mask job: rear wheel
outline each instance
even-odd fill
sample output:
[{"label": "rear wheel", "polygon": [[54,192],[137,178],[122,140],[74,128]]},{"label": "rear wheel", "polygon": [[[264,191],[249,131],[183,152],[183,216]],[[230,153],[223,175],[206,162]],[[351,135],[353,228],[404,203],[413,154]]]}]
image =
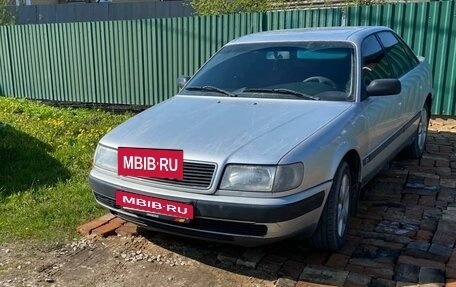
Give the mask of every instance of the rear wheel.
[{"label": "rear wheel", "polygon": [[349,165],[344,161],[342,161],[338,168],[322,214],[320,218],[318,226],[311,238],[311,242],[316,248],[328,250],[336,250],[341,248],[345,240],[348,220],[349,218],[353,186],[351,173]]},{"label": "rear wheel", "polygon": [[428,127],[430,115],[429,107],[425,104],[421,112],[420,120],[414,141],[408,146],[404,150],[405,155],[412,158],[421,158],[425,150],[426,140],[428,131]]}]

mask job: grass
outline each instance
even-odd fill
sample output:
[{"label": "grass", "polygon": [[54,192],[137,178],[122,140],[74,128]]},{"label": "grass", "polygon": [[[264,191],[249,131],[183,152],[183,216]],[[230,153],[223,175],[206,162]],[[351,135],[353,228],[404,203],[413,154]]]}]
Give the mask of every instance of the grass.
[{"label": "grass", "polygon": [[75,229],[79,224],[106,212],[95,203],[87,179],[94,150],[99,139],[113,127],[132,116],[132,113],[114,114],[99,110],[53,107],[28,100],[0,97],[0,131],[0,244],[21,240],[37,240],[51,243],[64,241],[76,235]]}]

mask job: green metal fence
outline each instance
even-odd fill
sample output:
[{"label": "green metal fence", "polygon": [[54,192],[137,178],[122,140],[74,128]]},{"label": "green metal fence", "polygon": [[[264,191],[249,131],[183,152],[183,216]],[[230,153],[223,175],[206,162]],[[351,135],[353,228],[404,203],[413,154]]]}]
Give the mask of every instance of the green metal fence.
[{"label": "green metal fence", "polygon": [[408,42],[417,53],[428,58],[433,65],[436,92],[433,112],[437,114],[456,115],[456,44],[456,21],[455,1],[384,5],[341,8],[224,15],[203,17],[193,17],[124,21],[37,25],[0,27],[0,94],[37,99],[94,103],[152,105],[173,96],[178,90],[176,80],[179,75],[185,74],[190,75],[221,46],[230,40],[245,34],[273,29],[351,25],[384,25],[392,27]]}]

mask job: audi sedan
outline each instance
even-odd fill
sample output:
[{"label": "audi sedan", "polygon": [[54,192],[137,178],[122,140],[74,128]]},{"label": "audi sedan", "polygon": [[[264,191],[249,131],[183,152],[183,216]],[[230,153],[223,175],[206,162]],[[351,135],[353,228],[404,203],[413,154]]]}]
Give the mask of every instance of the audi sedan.
[{"label": "audi sedan", "polygon": [[259,245],[299,235],[307,236],[317,248],[333,250],[342,247],[346,235],[348,218],[356,209],[359,191],[385,164],[400,152],[419,159],[424,152],[433,91],[430,65],[422,57],[418,57],[395,32],[386,27],[341,27],[337,28],[298,29],[263,32],[241,37],[226,44],[192,77],[180,77],[181,90],[177,95],[138,114],[111,131],[101,139],[94,155],[94,163],[89,178],[97,202],[122,218],[152,229],[177,235],[245,245]]}]

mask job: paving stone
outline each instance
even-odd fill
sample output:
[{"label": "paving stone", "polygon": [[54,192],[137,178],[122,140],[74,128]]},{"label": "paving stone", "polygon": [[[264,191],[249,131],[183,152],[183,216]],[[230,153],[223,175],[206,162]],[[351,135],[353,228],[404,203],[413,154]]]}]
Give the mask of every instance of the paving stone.
[{"label": "paving stone", "polygon": [[299,277],[304,268],[305,264],[303,263],[291,260],[287,260],[283,265],[278,274],[281,277],[289,278],[295,280],[297,280]]},{"label": "paving stone", "polygon": [[414,225],[406,224],[399,222],[384,220],[383,220],[376,226],[375,231],[379,233],[384,233],[397,235],[402,236],[402,235],[407,236],[413,236],[416,232],[418,229],[418,227]]},{"label": "paving stone", "polygon": [[437,200],[436,202],[435,200],[435,206],[440,208],[444,208],[448,206],[448,202],[444,201]]},{"label": "paving stone", "polygon": [[336,286],[343,286],[348,276],[349,272],[347,271],[343,271],[336,269],[326,267],[314,265],[307,265],[304,269],[300,277],[300,281],[305,281]]},{"label": "paving stone", "polygon": [[92,232],[91,231],[107,223],[111,220],[115,218],[116,218],[116,216],[110,213],[107,214],[96,219],[86,223],[78,227],[77,226],[77,230],[80,234],[84,235],[88,235]]},{"label": "paving stone", "polygon": [[419,279],[418,277],[420,268],[417,266],[409,264],[397,264],[395,268],[394,280],[396,281],[409,282],[418,283]]},{"label": "paving stone", "polygon": [[423,241],[428,242],[432,239],[433,235],[433,233],[429,231],[425,230],[419,230],[416,235],[415,239],[418,241]]},{"label": "paving stone", "polygon": [[452,254],[451,254],[449,262],[448,262],[449,264],[454,263],[455,266],[456,264],[456,249],[453,249]]},{"label": "paving stone", "polygon": [[422,283],[424,284],[419,284],[419,287],[442,287],[446,285],[443,283]]},{"label": "paving stone", "polygon": [[115,230],[115,233],[122,236],[136,236],[138,233],[138,227],[136,224],[129,222],[125,222],[125,223]]},{"label": "paving stone", "polygon": [[435,206],[435,202],[436,200],[435,195],[421,195],[418,204],[424,206],[433,207]]},{"label": "paving stone", "polygon": [[371,287],[392,287],[396,286],[396,283],[394,281],[381,278],[374,278],[376,279],[372,279],[371,284],[368,285]]},{"label": "paving stone", "polygon": [[398,259],[398,263],[401,264],[415,265],[416,266],[423,267],[434,268],[442,270],[445,270],[445,264],[440,262],[430,260],[421,258],[416,258],[404,255],[400,255]]},{"label": "paving stone", "polygon": [[372,278],[366,275],[354,272],[350,272],[345,282],[344,286],[366,286],[370,283],[371,279]]},{"label": "paving stone", "polygon": [[355,250],[353,253],[352,257],[355,258],[365,258],[372,259],[376,257],[376,254],[379,248],[378,246],[362,244],[360,244]]},{"label": "paving stone", "polygon": [[420,229],[428,231],[433,232],[437,229],[437,224],[438,224],[436,220],[429,219],[425,219],[421,221],[420,225]]},{"label": "paving stone", "polygon": [[396,261],[400,254],[400,251],[398,250],[385,247],[380,247],[377,252],[375,260],[378,262],[385,263],[393,265]]},{"label": "paving stone", "polygon": [[[390,264],[381,262],[378,262],[372,259],[364,258],[351,258],[349,261],[349,265],[357,265],[363,267],[385,268],[387,268],[391,266]],[[356,271],[352,269],[347,269],[347,270],[351,270]]]},{"label": "paving stone", "polygon": [[346,265],[347,265],[350,258],[349,256],[338,253],[335,253],[331,255],[325,265],[325,266],[334,268],[343,269],[344,269]]},{"label": "paving stone", "polygon": [[437,231],[436,231],[432,240],[433,243],[436,243],[449,246],[449,247],[453,247],[455,240],[456,234],[456,230],[455,226],[453,222],[448,220],[440,220],[438,224]]},{"label": "paving stone", "polygon": [[[406,205],[410,205],[412,206],[417,204],[419,199],[419,195],[415,194],[404,194],[404,195],[401,200],[401,204],[402,203]],[[407,210],[406,211],[407,213]]]},{"label": "paving stone", "polygon": [[334,287],[334,286],[323,284],[314,283],[303,281],[298,281],[295,287]]},{"label": "paving stone", "polygon": [[378,239],[365,238],[360,242],[364,245],[363,246],[373,245],[371,246],[379,247],[384,246],[386,242],[384,240]]},{"label": "paving stone", "polygon": [[438,269],[424,267],[420,269],[419,276],[419,284],[436,283],[444,283],[445,281],[445,276],[443,271]]},{"label": "paving stone", "polygon": [[370,232],[360,231],[359,234],[360,235],[367,238],[377,239],[381,239],[385,241],[389,241],[403,244],[407,244],[412,241],[409,237],[403,236],[394,235],[390,234],[374,232]]},{"label": "paving stone", "polygon": [[286,258],[280,256],[269,254],[264,257],[263,258],[258,265],[257,269],[271,274],[277,274],[283,264],[286,260]]},{"label": "paving stone", "polygon": [[[407,182],[405,186],[406,186],[407,189],[411,189],[410,190],[409,192],[422,195],[427,195],[434,194],[439,190],[439,186],[437,185],[430,185],[424,184],[424,181],[421,182],[423,183],[413,182]],[[424,191],[419,191],[419,190],[423,190]]]},{"label": "paving stone", "polygon": [[413,241],[415,242],[410,242],[407,246],[404,252],[406,255],[414,257],[425,257],[431,245],[430,243],[421,241]]},{"label": "paving stone", "polygon": [[241,256],[241,257],[237,259],[236,264],[238,265],[247,267],[252,268],[256,268],[256,267],[260,261],[266,254],[262,249],[253,248],[249,248],[244,251],[244,252]]},{"label": "paving stone", "polygon": [[288,278],[279,278],[275,283],[274,287],[295,287],[297,282]]},{"label": "paving stone", "polygon": [[440,219],[442,215],[442,211],[438,208],[428,208],[423,211],[423,215],[422,218],[425,219],[439,220]]},{"label": "paving stone", "polygon": [[446,278],[453,278],[455,282],[455,286],[456,284],[456,266],[451,266],[447,265],[446,268],[445,272]]},{"label": "paving stone", "polygon": [[[315,253],[315,249],[313,249],[309,246],[295,242],[294,244],[290,244],[290,241],[279,242],[274,244],[268,245],[264,247],[267,254],[270,254],[278,256],[285,257],[288,259],[297,261],[302,262],[306,258],[311,255]],[[321,252],[316,253],[322,256],[327,256],[327,252]]]},{"label": "paving stone", "polygon": [[447,245],[445,246],[451,247],[454,245],[455,237],[450,234],[446,233],[446,232],[439,229],[435,232],[435,233],[432,240],[433,243],[437,243],[443,245]]},{"label": "paving stone", "polygon": [[421,183],[425,181],[422,180],[426,178],[434,179],[438,179],[441,178],[437,175],[433,173],[418,172],[414,171],[415,172],[409,172],[410,177],[408,178],[421,178]]},{"label": "paving stone", "polygon": [[[447,223],[450,225],[456,223],[456,212],[452,209],[456,208],[451,205],[447,207],[447,209],[443,211],[441,221],[442,219],[443,223]],[[455,234],[456,232],[456,231],[452,230]]]},{"label": "paving stone", "polygon": [[435,173],[443,177],[444,176],[451,176],[451,168],[447,167],[436,167],[433,169],[435,172]]},{"label": "paving stone", "polygon": [[455,195],[451,193],[444,191],[440,191],[438,195],[438,200],[439,200],[447,202],[454,202],[455,198]]},{"label": "paving stone", "polygon": [[322,265],[327,261],[329,257],[329,253],[327,252],[317,251],[319,252],[314,252],[310,254],[304,258],[302,260],[303,263],[307,264]]},{"label": "paving stone", "polygon": [[398,287],[420,287],[420,285],[419,284],[415,284],[408,282],[397,281],[395,286]]},{"label": "paving stone", "polygon": [[124,220],[117,217],[116,217],[109,221],[105,224],[93,230],[92,230],[90,234],[94,234],[95,235],[104,237],[108,236],[113,235],[115,234],[115,230],[125,223],[125,221]]},{"label": "paving stone", "polygon": [[359,237],[353,236],[347,236],[345,244],[342,247],[338,252],[341,254],[346,255],[350,257],[359,244],[363,239]]},{"label": "paving stone", "polygon": [[434,255],[435,255],[435,260],[443,262],[446,262],[449,258],[450,257],[452,252],[452,248],[448,247],[448,246],[435,243],[433,243],[430,248],[429,251],[431,253]]},{"label": "paving stone", "polygon": [[245,250],[245,249],[240,247],[234,246],[230,246],[227,248],[222,250],[217,256],[217,260],[222,263],[228,265],[234,265],[241,256]]},{"label": "paving stone", "polygon": [[424,180],[424,184],[429,185],[439,185],[440,183],[440,179],[438,178],[425,178]]},{"label": "paving stone", "polygon": [[383,247],[391,249],[396,250],[402,249],[404,245],[399,243],[391,242],[389,242],[379,239],[365,238],[361,243],[365,245],[371,245],[379,247]]},{"label": "paving stone", "polygon": [[452,179],[442,178],[440,180],[440,185],[444,187],[455,188],[456,188],[456,179]]},{"label": "paving stone", "polygon": [[360,265],[354,264],[349,263],[345,268],[346,271],[354,272],[362,274],[364,271],[364,266]]},{"label": "paving stone", "polygon": [[380,268],[366,267],[364,271],[364,274],[375,278],[381,278],[390,280],[393,279],[394,273],[393,267],[389,268]]},{"label": "paving stone", "polygon": [[[405,211],[405,216],[410,219],[414,219],[418,221],[417,225],[419,225],[419,221],[422,219],[423,215],[424,212],[423,207],[416,205],[418,206],[413,206],[407,207],[407,209]],[[418,198],[420,197],[418,196],[417,196]]]}]

